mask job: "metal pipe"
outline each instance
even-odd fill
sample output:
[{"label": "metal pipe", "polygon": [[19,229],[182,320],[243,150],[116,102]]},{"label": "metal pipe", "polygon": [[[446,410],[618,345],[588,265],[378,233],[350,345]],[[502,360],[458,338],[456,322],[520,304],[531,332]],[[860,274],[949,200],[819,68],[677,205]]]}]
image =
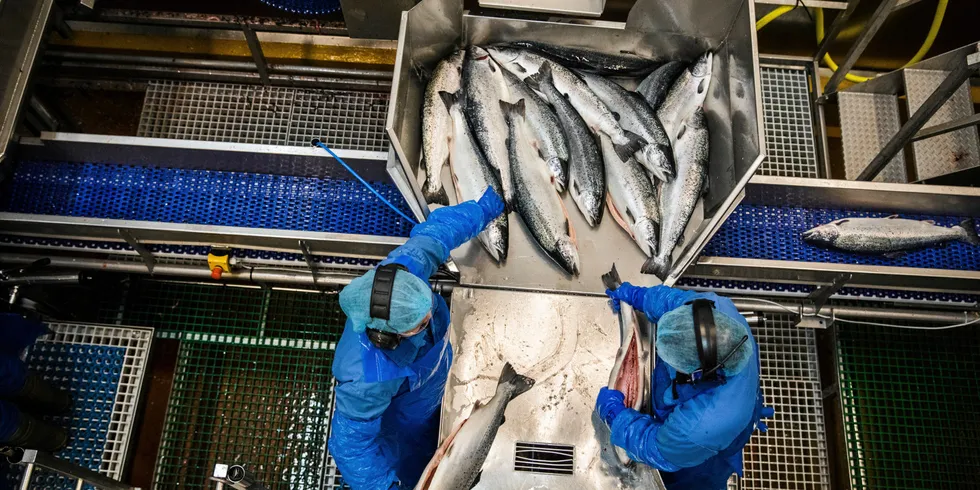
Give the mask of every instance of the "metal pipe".
[{"label": "metal pipe", "polygon": [[82,281],[82,276],[80,272],[68,272],[66,273],[39,273],[19,275],[15,275],[7,279],[0,280],[0,285],[5,286],[30,285],[45,285],[68,284],[78,284]]},{"label": "metal pipe", "polygon": [[[31,468],[35,465],[53,471],[71,478],[82,480],[100,489],[111,490],[133,490],[139,488],[131,486],[72,463],[59,459],[48,453],[27,449],[13,458],[7,458],[13,464],[24,464]],[[25,474],[25,481],[30,481],[29,474]]]},{"label": "metal pipe", "polygon": [[[113,63],[92,63],[72,61],[51,62],[46,60],[45,65],[62,69],[67,68],[74,68],[99,71],[119,71],[131,76],[136,75],[152,78],[159,77],[198,80],[212,80],[235,83],[262,83],[259,75],[254,72],[227,71],[174,67],[129,65]],[[349,78],[313,77],[298,75],[276,74],[269,74],[270,81],[278,85],[288,85],[307,86],[315,88],[334,88],[379,91],[387,91],[391,89],[391,81],[369,80]]]},{"label": "metal pipe", "polygon": [[[44,53],[46,57],[77,61],[89,61],[141,65],[173,66],[180,67],[213,69],[235,71],[255,71],[255,64],[250,62],[226,60],[218,60],[157,56],[78,52],[59,50],[51,50]],[[292,74],[314,76],[339,77],[346,77],[370,80],[391,81],[393,77],[393,71],[385,70],[376,70],[283,64],[268,64],[270,73]]]},{"label": "metal pipe", "polygon": [[[980,312],[972,311],[930,311],[842,306],[824,306],[819,314],[833,318],[845,318],[871,320],[883,320],[946,324],[966,323],[980,318]],[[800,316],[811,316],[815,313],[812,306],[807,306],[797,303],[783,303],[755,301],[751,299],[732,298],[733,303],[741,311],[777,314],[794,314]]]}]

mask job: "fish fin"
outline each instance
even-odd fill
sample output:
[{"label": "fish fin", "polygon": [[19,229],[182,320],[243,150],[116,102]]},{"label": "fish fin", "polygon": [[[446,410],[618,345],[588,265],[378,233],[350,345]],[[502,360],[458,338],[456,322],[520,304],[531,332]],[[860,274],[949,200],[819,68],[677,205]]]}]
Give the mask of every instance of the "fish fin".
[{"label": "fish fin", "polygon": [[455,93],[452,93],[444,91],[440,91],[439,95],[448,110],[450,110],[453,105],[459,100],[459,95]]},{"label": "fish fin", "polygon": [[609,210],[615,221],[628,233],[631,238],[635,240],[635,237],[630,226],[626,222],[624,218],[617,208],[616,208],[611,196],[611,194],[607,193],[606,203]]},{"label": "fish fin", "polygon": [[471,489],[477,486],[479,483],[481,479],[482,475],[482,468],[481,471],[477,473],[476,477],[473,482],[469,489]]},{"label": "fish fin", "polygon": [[610,270],[610,271],[602,275],[601,278],[604,285],[607,289],[616,290],[622,283],[619,273],[614,262]]},{"label": "fish fin", "polygon": [[566,230],[573,245],[577,247],[578,245],[577,240],[577,236],[574,228],[572,225],[569,214],[563,200],[559,200],[563,214],[565,218],[566,222]]},{"label": "fish fin", "polygon": [[837,225],[841,225],[850,221],[846,218],[832,222],[831,224]]},{"label": "fish fin", "polygon": [[963,240],[968,243],[975,246],[980,246],[980,237],[977,232],[974,218],[969,218],[962,221],[959,226],[963,228],[965,232],[965,236]]},{"label": "fish fin", "polygon": [[614,148],[621,161],[626,161],[635,153],[644,146],[648,144],[643,138],[636,134],[629,131],[624,130],[624,132],[630,141],[629,143],[622,145],[614,145]]},{"label": "fish fin", "polygon": [[884,253],[883,256],[890,259],[898,259],[903,257],[908,254],[905,252],[899,251],[895,251],[897,252],[892,252]]},{"label": "fish fin", "polygon": [[500,106],[503,111],[506,115],[516,115],[525,118],[525,103],[524,99],[520,99],[515,103],[512,104],[502,100],[499,101]]},{"label": "fish fin", "polygon": [[893,215],[888,216],[884,219],[900,219],[900,217],[898,214],[895,214]]},{"label": "fish fin", "polygon": [[933,220],[924,220],[921,222],[926,223],[932,225],[936,225],[936,222]]},{"label": "fish fin", "polygon": [[515,397],[529,390],[534,385],[535,381],[528,377],[516,373],[511,364],[508,361],[504,366],[502,370],[497,385],[508,384],[514,385],[515,390],[512,397]]},{"label": "fish fin", "polygon": [[448,195],[444,187],[441,186],[437,187],[428,180],[427,179],[423,185],[422,191],[427,203],[434,204],[439,204],[447,206],[449,205]]},{"label": "fish fin", "polygon": [[646,274],[653,274],[663,281],[668,277],[672,254],[668,254],[666,257],[662,257],[661,254],[657,254],[648,258],[641,267],[641,273]]},{"label": "fish fin", "polygon": [[552,70],[549,62],[543,62],[537,73],[530,75],[524,79],[524,82],[533,89],[540,91],[540,86],[543,84],[552,84]]}]

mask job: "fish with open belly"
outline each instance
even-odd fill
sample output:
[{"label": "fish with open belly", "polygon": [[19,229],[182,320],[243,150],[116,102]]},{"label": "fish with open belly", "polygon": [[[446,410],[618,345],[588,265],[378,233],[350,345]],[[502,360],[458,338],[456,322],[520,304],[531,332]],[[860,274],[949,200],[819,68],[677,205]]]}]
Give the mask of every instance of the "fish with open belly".
[{"label": "fish with open belly", "polygon": [[[655,355],[654,328],[645,315],[624,302],[619,302],[619,320],[621,341],[608,382],[608,387],[624,393],[624,405],[641,413],[650,413],[652,406],[651,376],[653,371]],[[614,264],[609,272],[601,276],[605,288],[615,290],[623,283]],[[630,460],[623,450],[617,447],[616,452],[621,464],[628,464]]]},{"label": "fish with open belly", "polygon": [[[450,138],[451,142],[450,165],[458,201],[478,200],[488,188],[492,188],[501,196],[502,188],[497,173],[486,160],[469,130],[459,99],[459,95],[445,92],[439,92],[452,117],[453,127]],[[506,259],[509,241],[508,230],[508,213],[501,213],[498,217],[491,221],[477,238],[498,264]]]},{"label": "fish with open belly", "polygon": [[506,363],[500,375],[494,396],[484,405],[477,404],[470,416],[454,429],[438,449],[423,472],[415,490],[470,490],[479,480],[483,465],[489,453],[499,428],[505,421],[504,415],[509,402],[519,395],[528,391],[536,382],[532,379],[516,373],[510,363]]},{"label": "fish with open belly", "polygon": [[487,160],[500,173],[503,197],[508,206],[512,206],[514,202],[514,193],[506,144],[507,124],[499,104],[500,100],[510,100],[510,96],[500,67],[493,61],[485,50],[476,46],[471,46],[466,60],[463,66],[463,89],[465,100],[463,107],[471,131]]},{"label": "fish with open belly", "polygon": [[641,272],[654,274],[662,280],[666,279],[672,264],[672,258],[675,247],[679,244],[703,191],[706,179],[709,154],[709,136],[706,117],[702,108],[698,107],[694,112],[681,126],[673,143],[675,153],[677,173],[674,179],[661,185],[659,199],[662,213],[661,220],[659,249],[656,255],[647,260],[641,268]]},{"label": "fish with open belly", "polygon": [[489,47],[488,51],[499,64],[521,78],[534,90],[541,84],[551,84],[566,97],[580,115],[593,130],[607,134],[614,144],[615,151],[624,158],[633,154],[647,143],[643,138],[621,127],[612,113],[580,77],[568,69],[533,52],[505,47]]},{"label": "fish with open belly", "polygon": [[611,141],[605,135],[599,134],[600,144],[603,155],[607,189],[607,209],[620,226],[624,229],[647,256],[654,256],[657,251],[657,232],[660,220],[660,212],[656,189],[642,166],[631,156],[622,160],[613,149]]},{"label": "fish with open belly", "polygon": [[443,91],[453,93],[459,90],[465,51],[458,50],[439,62],[425,90],[422,113],[422,163],[426,176],[422,188],[423,195],[428,203],[449,205],[448,197],[442,183],[442,170],[449,157],[449,143],[447,137],[452,126],[448,111],[440,99],[439,92]]},{"label": "fish with open belly", "polygon": [[884,218],[844,218],[810,229],[802,234],[803,240],[809,243],[850,252],[873,254],[880,254],[896,258],[904,252],[919,249],[934,247],[947,242],[960,241],[973,245],[980,246],[980,242],[973,218],[966,219],[957,226],[949,227],[936,226],[933,222],[904,219],[894,216]]},{"label": "fish with open belly", "polygon": [[552,178],[538,153],[531,144],[532,137],[524,116],[524,103],[523,99],[514,104],[510,104],[504,101],[499,102],[506,115],[508,128],[507,141],[513,181],[516,196],[515,208],[531,234],[545,253],[570,275],[575,276],[579,271],[579,259],[575,231],[569,220],[568,214],[559,194],[553,188]]},{"label": "fish with open belly", "polygon": [[655,113],[641,96],[628,91],[616,83],[600,76],[588,73],[579,73],[588,86],[615,115],[619,123],[624,129],[639,135],[647,142],[634,156],[655,177],[661,181],[668,182],[674,175],[674,161],[668,137]]}]

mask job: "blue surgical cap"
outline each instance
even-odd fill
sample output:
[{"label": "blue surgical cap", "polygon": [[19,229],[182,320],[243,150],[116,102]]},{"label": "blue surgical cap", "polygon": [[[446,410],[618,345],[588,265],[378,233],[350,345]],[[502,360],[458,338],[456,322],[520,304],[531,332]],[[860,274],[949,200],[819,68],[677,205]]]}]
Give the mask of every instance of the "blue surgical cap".
[{"label": "blue surgical cap", "polygon": [[[656,352],[661,359],[679,372],[689,374],[697,370],[700,366],[692,309],[692,305],[683,305],[663,315],[657,325]],[[720,363],[748,333],[746,325],[742,322],[715,309],[713,311],[716,328],[717,354]],[[733,375],[745,368],[751,358],[752,344],[748,340],[729,358],[723,369],[726,374]],[[704,368],[709,370],[711,365]]]},{"label": "blue surgical cap", "polygon": [[350,320],[355,331],[362,332],[367,328],[397,333],[402,333],[414,329],[432,311],[432,293],[429,284],[418,277],[404,270],[397,270],[393,283],[389,321],[370,317],[370,302],[375,270],[371,271],[355,279],[341,291],[339,296],[341,308]]}]

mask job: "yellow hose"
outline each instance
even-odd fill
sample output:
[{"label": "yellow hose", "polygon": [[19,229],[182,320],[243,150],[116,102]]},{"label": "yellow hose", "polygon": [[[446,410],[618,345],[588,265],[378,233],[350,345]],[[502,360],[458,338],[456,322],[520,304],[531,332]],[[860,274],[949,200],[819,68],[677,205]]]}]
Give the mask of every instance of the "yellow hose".
[{"label": "yellow hose", "polygon": [[[931,48],[942,24],[947,6],[949,0],[939,0],[933,20],[925,40],[917,52],[902,68],[904,68],[921,61]],[[760,30],[778,17],[795,8],[794,6],[782,6],[777,8],[757,21],[755,29]],[[816,8],[816,39],[819,44],[824,39],[824,14],[822,8]],[[851,82],[860,83],[870,80],[870,78],[847,73],[844,77]],[[823,58],[824,63],[833,71],[837,71],[838,66],[827,52]]]}]

